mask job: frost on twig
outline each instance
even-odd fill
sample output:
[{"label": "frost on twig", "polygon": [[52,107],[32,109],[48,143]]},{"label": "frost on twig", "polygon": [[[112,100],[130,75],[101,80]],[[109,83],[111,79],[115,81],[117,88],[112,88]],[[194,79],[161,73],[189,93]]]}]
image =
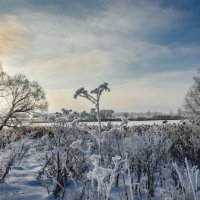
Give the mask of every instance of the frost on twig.
[{"label": "frost on twig", "polygon": [[111,169],[109,168],[100,167],[99,164],[99,160],[101,159],[99,155],[92,155],[90,158],[94,168],[92,171],[88,172],[87,177],[90,181],[91,179],[93,189],[94,191],[94,181],[98,182],[97,183],[97,187],[98,197],[100,200],[100,195],[106,194],[105,195],[107,200],[109,199],[111,189],[113,184],[114,184],[116,176],[120,173],[121,173],[120,165],[124,162],[119,155],[112,158],[112,160],[114,164],[114,168]]}]

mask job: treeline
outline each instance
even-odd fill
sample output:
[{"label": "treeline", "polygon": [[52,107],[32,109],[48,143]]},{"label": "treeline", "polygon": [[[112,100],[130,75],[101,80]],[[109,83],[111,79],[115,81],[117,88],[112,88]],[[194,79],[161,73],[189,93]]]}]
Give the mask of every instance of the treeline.
[{"label": "treeline", "polygon": [[149,117],[141,117],[141,116],[133,118],[129,118],[130,121],[138,121],[153,120],[177,120],[186,119],[186,117],[176,114],[174,115],[162,114],[158,114],[160,115],[157,115]]},{"label": "treeline", "polygon": [[[135,121],[164,120],[180,120],[188,118],[186,117],[186,113],[182,112],[172,113],[172,112],[168,114],[164,113],[152,112],[139,112],[130,113],[124,112],[115,112],[114,110],[110,109],[103,109],[101,110],[100,111],[100,117],[102,122],[111,121],[121,121],[122,118],[126,118],[130,121]],[[80,121],[91,122],[96,122],[97,120],[97,114],[95,109],[93,108],[88,112],[85,111],[81,112],[77,112],[70,109],[71,110],[66,110],[70,113],[77,116],[77,119],[78,117]],[[57,116],[62,114],[58,112],[55,113],[51,114],[36,114],[34,117],[33,121],[38,123],[39,122],[47,122],[49,116]]]}]

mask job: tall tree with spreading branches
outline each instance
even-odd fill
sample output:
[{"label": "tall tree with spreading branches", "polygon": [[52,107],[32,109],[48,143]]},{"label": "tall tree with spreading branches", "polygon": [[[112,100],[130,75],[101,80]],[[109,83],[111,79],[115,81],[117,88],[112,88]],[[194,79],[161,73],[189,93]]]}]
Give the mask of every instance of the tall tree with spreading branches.
[{"label": "tall tree with spreading branches", "polygon": [[12,77],[7,74],[1,69],[0,74],[0,105],[1,109],[0,118],[0,131],[5,127],[16,127],[23,124],[23,120],[33,116],[36,112],[42,112],[47,110],[48,105],[46,100],[45,93],[39,84],[35,81],[32,82],[27,79],[25,75],[20,74]]}]

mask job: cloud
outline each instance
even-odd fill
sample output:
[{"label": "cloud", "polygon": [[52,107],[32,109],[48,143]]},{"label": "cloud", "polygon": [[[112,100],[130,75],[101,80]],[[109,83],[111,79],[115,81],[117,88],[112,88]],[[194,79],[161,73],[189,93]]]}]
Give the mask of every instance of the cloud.
[{"label": "cloud", "polygon": [[[100,31],[105,31],[110,32],[115,34],[118,33],[124,33],[128,34],[128,35],[134,31],[135,33],[143,35],[145,31],[146,32],[151,32],[156,30],[160,32],[165,30],[168,28],[172,29],[180,20],[182,16],[180,12],[176,12],[176,10],[170,9],[161,8],[158,4],[152,2],[148,4],[149,3],[137,3],[137,1],[130,1],[124,0],[126,1],[117,1],[109,5],[107,9],[103,10],[96,16],[90,15],[86,20],[90,27],[98,29]],[[171,23],[173,19],[174,24]]]},{"label": "cloud", "polygon": [[[164,27],[168,27],[171,17],[175,15],[175,12],[171,11],[164,11],[156,7],[150,7],[149,10],[145,7],[135,7],[132,5],[128,6],[127,4],[121,5],[118,1],[118,3],[110,5],[104,10],[99,12],[95,15],[90,15],[86,18],[82,19],[66,15],[55,15],[48,12],[44,13],[39,12],[29,14],[25,9],[17,16],[26,26],[31,36],[32,34],[31,47],[31,53],[24,53],[23,64],[31,72],[40,67],[40,71],[34,73],[43,74],[43,69],[46,76],[46,67],[49,67],[49,74],[54,73],[54,71],[61,72],[65,71],[70,72],[78,72],[84,74],[90,70],[99,73],[99,71],[104,72],[105,68],[108,73],[124,72],[129,74],[129,66],[134,69],[144,63],[160,57],[164,57],[169,54],[171,50],[166,46],[153,43],[143,38],[138,37],[138,33],[144,31],[148,32],[155,28]],[[150,23],[146,20],[152,15],[152,23]],[[166,22],[161,23],[162,19]]]},{"label": "cloud", "polygon": [[24,26],[17,21],[16,17],[12,16],[3,16],[5,17],[0,17],[0,56],[8,54],[12,57],[12,54],[21,52],[24,48],[26,44],[26,40],[25,39],[24,34],[26,30]]}]

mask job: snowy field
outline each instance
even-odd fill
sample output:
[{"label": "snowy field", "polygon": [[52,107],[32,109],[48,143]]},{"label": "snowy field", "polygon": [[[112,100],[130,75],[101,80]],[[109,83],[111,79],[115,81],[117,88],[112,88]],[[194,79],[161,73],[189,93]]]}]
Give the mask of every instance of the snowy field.
[{"label": "snowy field", "polygon": [[166,125],[159,121],[153,121],[133,122],[135,126],[129,125],[126,129],[126,124],[119,125],[114,123],[112,127],[105,126],[101,133],[103,137],[101,140],[101,157],[99,153],[98,137],[98,127],[94,126],[91,130],[91,124],[67,123],[62,123],[58,120],[53,123],[51,128],[46,125],[47,129],[39,129],[33,127],[29,133],[15,132],[5,132],[1,137],[1,145],[4,144],[0,149],[0,177],[2,177],[7,172],[4,180],[0,179],[0,200],[76,200],[126,200],[150,200],[198,200],[200,196],[199,156],[200,148],[199,126],[195,124],[184,123],[177,121],[169,121]]},{"label": "snowy field", "polygon": [[[145,125],[155,125],[153,124],[159,125],[163,124],[163,121],[165,120],[147,120],[143,121],[130,121],[128,122],[128,126],[132,126]],[[32,126],[50,126],[53,124],[49,123],[31,123]],[[177,124],[182,121],[180,120],[167,120],[167,123],[170,124],[175,124],[173,123]],[[119,125],[122,123],[119,121],[112,121],[111,123],[114,125]],[[96,122],[87,122],[88,125],[98,125],[98,123]],[[103,125],[107,125],[109,123],[107,122],[102,122]]]},{"label": "snowy field", "polygon": [[[159,125],[163,124],[163,121],[165,120],[147,120],[143,121],[130,121],[128,122],[128,126],[132,126],[145,125],[152,125],[156,124]],[[167,120],[167,123],[172,124],[174,123],[177,124],[182,120]],[[117,122],[113,122],[111,123],[115,125],[119,125],[122,123],[119,121],[115,121]],[[88,122],[89,125],[93,125],[98,123]],[[104,125],[107,125],[108,122],[103,122]]]}]

